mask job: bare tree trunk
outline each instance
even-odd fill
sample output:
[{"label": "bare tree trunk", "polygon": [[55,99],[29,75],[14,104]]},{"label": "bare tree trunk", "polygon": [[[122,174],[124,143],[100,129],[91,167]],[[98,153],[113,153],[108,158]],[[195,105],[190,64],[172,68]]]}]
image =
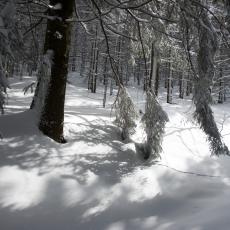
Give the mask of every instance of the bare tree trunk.
[{"label": "bare tree trunk", "polygon": [[179,81],[179,98],[183,99],[184,97],[184,71],[182,71]]},{"label": "bare tree trunk", "polygon": [[[122,65],[121,54],[121,45],[122,43],[120,35],[117,39],[116,45],[115,52],[117,59],[117,70],[119,78],[120,83],[123,85]],[[115,83],[118,85],[118,82]]]},{"label": "bare tree trunk", "polygon": [[98,70],[98,63],[99,53],[98,46],[95,50],[95,55],[94,68],[94,72],[92,82],[92,87],[91,91],[92,93],[96,93],[97,80]]},{"label": "bare tree trunk", "polygon": [[113,94],[113,78],[111,78],[110,83],[110,96],[114,95]]},{"label": "bare tree trunk", "polygon": [[103,108],[105,108],[106,100],[107,96],[108,82],[108,78],[107,67],[108,57],[105,58],[104,71],[104,91],[103,104]]},{"label": "bare tree trunk", "polygon": [[80,72],[80,76],[84,76],[86,61],[86,52],[85,48],[83,48],[81,54],[81,63]]},{"label": "bare tree trunk", "polygon": [[140,85],[140,80],[141,70],[141,66],[140,59],[138,59],[138,63],[137,72],[137,83],[139,87]]},{"label": "bare tree trunk", "polygon": [[86,48],[87,44],[86,40],[87,42],[86,38],[87,40],[85,33],[83,33],[82,36],[82,40],[81,55],[81,59],[80,72],[80,76],[84,76],[86,65],[87,50]]},{"label": "bare tree trunk", "polygon": [[129,69],[129,66],[127,61],[125,68],[126,66],[126,70],[125,81],[125,85],[128,86],[129,79],[131,72]]},{"label": "bare tree trunk", "polygon": [[71,25],[67,20],[72,16],[74,5],[74,0],[50,0],[50,5],[55,6],[58,4],[62,5],[60,9],[50,8],[48,12],[48,16],[52,17],[52,20],[48,18],[47,25],[46,35],[44,49],[44,54],[51,50],[53,56],[52,61],[50,81],[48,87],[45,99],[44,100],[44,105],[41,111],[41,115],[39,123],[39,129],[46,135],[58,142],[63,143],[65,142],[63,135],[64,117],[64,107],[66,86],[68,67],[69,48],[71,36]]},{"label": "bare tree trunk", "polygon": [[78,35],[77,37],[78,33],[78,27],[74,27],[76,28],[73,28],[72,33],[73,33],[72,40],[73,38],[72,47],[72,55],[70,54],[71,59],[68,61],[71,62],[70,66],[70,70],[71,72],[75,72],[77,68],[77,50],[78,46],[77,48],[78,41],[77,43]]},{"label": "bare tree trunk", "polygon": [[96,27],[95,36],[95,38],[92,44],[91,53],[90,70],[88,80],[88,89],[90,89],[92,93],[94,93],[96,92],[96,88],[97,74],[99,52],[98,47],[98,31],[98,27]]},{"label": "bare tree trunk", "polygon": [[171,59],[170,57],[170,61],[168,65],[169,65],[169,71],[167,81],[167,103],[172,104],[172,66]]},{"label": "bare tree trunk", "polygon": [[99,50],[98,49],[98,28],[96,25],[95,37],[94,41],[93,56],[92,72],[91,81],[91,91],[92,93],[96,93],[96,87],[97,75],[98,59]]},{"label": "bare tree trunk", "polygon": [[88,80],[88,89],[89,91],[92,87],[92,78],[93,72],[94,58],[94,54],[95,44],[96,43],[92,42],[91,47],[90,63],[89,71]]},{"label": "bare tree trunk", "polygon": [[19,74],[19,78],[21,82],[23,80],[24,68],[24,63],[23,62],[21,63],[20,63],[19,67],[20,65],[20,69],[19,72],[20,70]]},{"label": "bare tree trunk", "polygon": [[151,64],[150,69],[149,86],[152,91],[155,87],[156,82],[157,68],[158,60],[156,59],[158,59],[156,50],[154,44],[155,43],[152,43],[151,52]]},{"label": "bare tree trunk", "polygon": [[155,95],[158,96],[159,87],[160,81],[160,64],[158,61],[157,65],[156,74],[155,89],[154,88],[155,92]]}]

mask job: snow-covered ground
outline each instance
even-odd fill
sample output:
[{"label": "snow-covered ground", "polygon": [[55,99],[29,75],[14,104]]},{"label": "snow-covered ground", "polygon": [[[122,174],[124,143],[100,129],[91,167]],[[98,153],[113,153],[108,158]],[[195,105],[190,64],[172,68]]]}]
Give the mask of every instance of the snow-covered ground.
[{"label": "snow-covered ground", "polygon": [[[102,106],[102,88],[95,94],[89,93],[83,83],[72,76],[67,88],[65,123],[65,133],[68,143],[61,145],[40,134],[34,122],[34,114],[27,110],[32,97],[31,93],[24,95],[21,89],[32,80],[26,78],[22,81],[15,81],[11,83],[12,88],[9,92],[9,100],[6,109],[6,115],[0,116],[0,128],[3,138],[0,143],[0,230],[132,230],[230,230],[230,220],[229,216],[230,204],[230,157],[211,157],[205,135],[192,120],[192,114],[193,108],[189,99],[182,100],[174,98],[175,104],[170,105],[165,103],[165,95],[161,94],[160,100],[169,117],[163,144],[162,159],[156,162],[144,162],[136,155],[134,144],[121,142],[118,130],[112,123],[114,118],[110,108],[113,98],[108,96],[109,102],[104,110]],[[212,106],[225,143],[230,147],[230,104]],[[142,91],[130,87],[130,93],[135,99],[135,103],[139,108],[143,108],[144,99]],[[136,133],[133,137],[133,141],[141,143],[144,139],[143,128],[139,125]]]}]

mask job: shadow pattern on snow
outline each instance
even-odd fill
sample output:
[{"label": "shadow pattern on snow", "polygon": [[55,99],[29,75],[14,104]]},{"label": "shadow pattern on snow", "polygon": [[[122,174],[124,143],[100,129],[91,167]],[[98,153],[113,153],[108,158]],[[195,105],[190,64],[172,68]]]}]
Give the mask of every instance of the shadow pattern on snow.
[{"label": "shadow pattern on snow", "polygon": [[[0,221],[4,229],[15,230],[19,228],[39,230],[50,229],[61,230],[65,229],[72,230],[81,229],[88,230],[92,229],[97,230],[150,230],[154,229],[163,230],[182,230],[186,229],[217,230],[223,221],[229,225],[228,212],[230,205],[226,197],[230,196],[229,185],[221,178],[199,177],[183,174],[167,169],[162,170],[160,166],[150,162],[144,164],[137,159],[132,144],[125,144],[120,141],[118,131],[114,126],[105,124],[100,120],[92,121],[74,114],[82,119],[82,123],[75,124],[81,131],[68,130],[70,137],[67,144],[63,145],[58,144],[47,138],[35,133],[29,129],[21,137],[13,132],[8,135],[7,143],[1,142],[0,168],[10,168],[11,172],[27,172],[36,171],[35,184],[38,178],[44,181],[39,200],[24,198],[33,200],[26,205],[21,206],[12,202],[4,203],[4,199],[10,191],[16,189],[14,184],[0,185]],[[222,168],[208,157],[196,164],[188,162],[188,171],[199,171],[201,167],[204,173],[214,174],[218,173],[227,177],[230,173],[229,167]],[[107,153],[101,153],[99,146],[109,149]],[[27,183],[22,192],[28,192]],[[85,153],[85,146],[90,148]],[[24,178],[29,183],[33,183],[28,179]],[[65,153],[72,149],[73,152]]]}]

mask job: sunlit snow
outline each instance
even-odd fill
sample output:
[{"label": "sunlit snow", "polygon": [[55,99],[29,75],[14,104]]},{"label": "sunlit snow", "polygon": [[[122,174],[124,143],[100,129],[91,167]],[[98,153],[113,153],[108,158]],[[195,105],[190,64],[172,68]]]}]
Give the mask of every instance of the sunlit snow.
[{"label": "sunlit snow", "polygon": [[[144,162],[135,152],[134,142],[143,142],[145,137],[142,126],[138,124],[136,132],[132,137],[132,143],[122,143],[118,130],[113,123],[114,117],[111,107],[115,96],[109,97],[105,109],[102,108],[103,89],[99,87],[97,93],[92,95],[87,90],[78,75],[73,74],[69,80],[65,110],[65,133],[68,143],[61,145],[42,135],[36,128],[34,112],[28,111],[32,96],[30,92],[25,95],[22,90],[28,82],[28,77],[21,81],[12,79],[8,102],[6,109],[6,115],[0,116],[0,128],[3,138],[0,142],[0,222],[3,230],[17,230],[21,229],[30,230],[64,230],[172,230],[228,230],[230,225],[229,214],[230,204],[229,200],[230,194],[230,159],[226,157],[210,157],[209,147],[204,134],[192,119],[193,108],[190,97],[183,100],[174,98],[175,104],[166,104],[164,94],[160,94],[160,100],[170,119],[166,126],[166,132],[164,136],[162,158],[157,161],[150,161]],[[229,104],[213,106],[216,119],[226,144],[230,147],[230,108]],[[141,90],[130,87],[129,90],[138,108],[144,109],[144,96]]]}]

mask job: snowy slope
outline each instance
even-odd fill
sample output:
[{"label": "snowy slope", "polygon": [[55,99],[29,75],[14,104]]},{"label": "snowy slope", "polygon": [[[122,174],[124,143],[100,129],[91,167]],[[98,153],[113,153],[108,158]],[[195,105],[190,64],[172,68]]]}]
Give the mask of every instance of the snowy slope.
[{"label": "snowy slope", "polygon": [[[0,225],[2,230],[64,230],[191,230],[228,230],[230,225],[229,213],[230,205],[230,159],[226,157],[215,158],[211,157],[204,134],[191,119],[193,110],[190,99],[181,100],[174,98],[175,104],[171,105],[165,103],[165,95],[161,94],[160,100],[170,119],[166,129],[163,145],[162,159],[157,162],[144,162],[136,155],[133,143],[122,143],[117,129],[113,124],[113,115],[110,108],[113,98],[109,97],[109,103],[104,110],[102,106],[103,89],[99,89],[96,95],[90,94],[82,82],[73,77],[69,80],[73,83],[68,85],[66,105],[65,126],[65,133],[68,140],[67,144],[61,145],[41,135],[37,129],[34,120],[35,115],[30,111],[23,112],[29,107],[32,94],[23,95],[22,88],[28,83],[14,81],[11,85],[9,103],[6,109],[6,115],[0,117],[0,130],[4,138],[0,142]],[[230,105],[213,105],[214,112],[226,144],[230,147]],[[130,87],[130,94],[135,98],[136,104],[139,108],[143,108],[144,98],[142,92]],[[139,125],[136,133],[133,137],[133,141],[142,142],[144,138],[142,127]]]}]

